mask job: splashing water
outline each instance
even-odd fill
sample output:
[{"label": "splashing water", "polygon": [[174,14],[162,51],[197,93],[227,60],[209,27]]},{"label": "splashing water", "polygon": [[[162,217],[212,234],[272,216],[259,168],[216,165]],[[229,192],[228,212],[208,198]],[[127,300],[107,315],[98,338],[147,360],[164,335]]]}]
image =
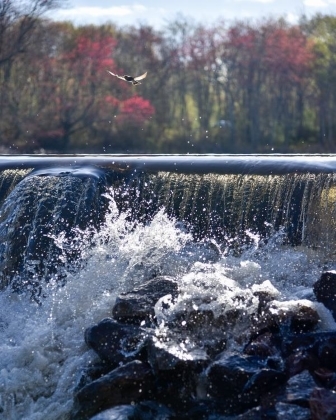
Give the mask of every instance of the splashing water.
[{"label": "splashing water", "polygon": [[[68,419],[72,406],[73,393],[85,368],[96,360],[96,355],[84,344],[84,330],[105,317],[111,316],[113,304],[118,294],[158,274],[174,276],[179,282],[180,294],[176,302],[170,302],[165,311],[157,304],[156,314],[162,325],[175,313],[187,305],[210,307],[215,313],[224,307],[228,310],[235,305],[244,306],[247,314],[252,312],[257,304],[253,291],[259,288],[273,294],[282,305],[295,305],[298,300],[304,299],[317,309],[322,319],[323,328],[335,328],[331,315],[318,304],[312,301],[312,284],[317,280],[322,269],[323,260],[316,251],[306,248],[294,248],[283,245],[283,234],[280,230],[265,242],[251,232],[248,233],[254,244],[237,257],[227,252],[220,253],[221,245],[213,241],[206,244],[194,241],[182,224],[167,216],[163,209],[159,210],[147,225],[129,221],[127,213],[119,213],[111,194],[109,194],[110,208],[106,222],[99,231],[76,232],[77,245],[82,251],[82,262],[75,271],[68,270],[66,283],[63,288],[51,281],[45,287],[46,298],[40,306],[31,303],[26,295],[13,294],[8,289],[0,293],[0,418],[8,420],[20,419],[37,420],[41,419],[56,420]],[[72,246],[63,235],[52,238],[61,251]],[[237,300],[237,296],[245,298]]]}]

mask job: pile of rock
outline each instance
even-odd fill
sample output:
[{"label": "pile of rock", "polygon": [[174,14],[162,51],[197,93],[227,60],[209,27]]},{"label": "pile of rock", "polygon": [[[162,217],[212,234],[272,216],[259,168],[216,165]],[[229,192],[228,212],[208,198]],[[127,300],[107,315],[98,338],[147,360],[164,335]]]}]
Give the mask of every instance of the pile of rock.
[{"label": "pile of rock", "polygon": [[[171,277],[157,277],[118,297],[112,311],[113,318],[105,319],[88,329],[85,334],[85,341],[98,355],[101,362],[88,368],[76,390],[72,420],[151,419],[208,419],[212,416],[239,419],[287,419],[293,416],[302,420],[336,419],[336,331],[319,331],[319,315],[313,307],[300,303],[287,312],[267,293],[255,291],[260,303],[257,312],[250,317],[249,330],[228,347],[229,332],[240,315],[239,310],[233,311],[224,317],[218,317],[209,310],[202,310],[197,307],[187,311],[184,315],[179,314],[166,325],[158,325],[155,315],[155,307],[158,301],[165,305],[163,297],[168,295],[173,302],[179,294],[178,283]],[[318,301],[326,301],[328,309],[333,304],[336,294],[330,284],[336,273],[324,273],[313,289]]]}]

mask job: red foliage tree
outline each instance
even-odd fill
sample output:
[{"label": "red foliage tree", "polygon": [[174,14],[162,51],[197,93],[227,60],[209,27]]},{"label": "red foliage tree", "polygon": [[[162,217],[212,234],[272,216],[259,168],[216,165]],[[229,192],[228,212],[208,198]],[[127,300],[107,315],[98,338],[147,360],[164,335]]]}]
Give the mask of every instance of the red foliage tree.
[{"label": "red foliage tree", "polygon": [[106,36],[102,38],[94,40],[88,38],[87,36],[81,35],[76,41],[76,46],[63,56],[63,58],[66,62],[71,63],[78,67],[84,66],[83,67],[92,71],[92,75],[96,76],[98,72],[103,71],[114,66],[114,61],[111,56],[111,53],[114,49],[116,45],[116,40],[110,36]]},{"label": "red foliage tree", "polygon": [[121,125],[129,124],[137,126],[141,126],[153,116],[155,111],[154,108],[149,101],[137,95],[125,100],[121,104],[120,111],[118,116],[118,120]]}]

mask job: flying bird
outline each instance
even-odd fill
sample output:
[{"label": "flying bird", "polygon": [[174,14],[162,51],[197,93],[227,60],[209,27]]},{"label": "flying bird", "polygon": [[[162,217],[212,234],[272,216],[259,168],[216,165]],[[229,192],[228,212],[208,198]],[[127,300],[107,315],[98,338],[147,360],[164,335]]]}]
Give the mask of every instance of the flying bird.
[{"label": "flying bird", "polygon": [[135,77],[130,76],[128,75],[120,76],[116,74],[112,73],[112,72],[107,70],[107,72],[114,76],[118,78],[126,81],[132,83],[132,85],[136,85],[141,84],[140,80],[144,79],[147,75],[147,72],[139,76]]}]

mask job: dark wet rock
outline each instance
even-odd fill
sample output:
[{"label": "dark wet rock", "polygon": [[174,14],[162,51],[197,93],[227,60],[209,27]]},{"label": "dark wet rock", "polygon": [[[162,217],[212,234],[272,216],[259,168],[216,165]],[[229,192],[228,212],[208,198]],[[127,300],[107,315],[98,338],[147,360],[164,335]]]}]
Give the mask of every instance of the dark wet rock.
[{"label": "dark wet rock", "polygon": [[220,315],[214,319],[214,325],[216,328],[220,328],[225,331],[234,327],[239,319],[241,315],[242,311],[235,308],[225,311],[225,313]]},{"label": "dark wet rock", "polygon": [[306,305],[299,303],[294,307],[289,310],[283,307],[282,306],[281,302],[271,301],[265,307],[258,315],[252,319],[252,332],[259,333],[269,331],[273,333],[280,333],[284,334],[293,333],[299,334],[312,331],[316,329],[320,320],[320,318],[316,310]]},{"label": "dark wet rock", "polygon": [[209,327],[209,326],[213,325],[214,320],[214,316],[213,311],[209,310],[192,310],[189,312],[187,312],[185,317],[184,317],[186,328],[191,331],[195,330],[196,329]]},{"label": "dark wet rock", "polygon": [[336,271],[330,270],[332,271],[327,271],[322,273],[320,279],[314,284],[313,289],[315,295],[317,300],[325,305],[332,313],[335,320],[336,320]]},{"label": "dark wet rock", "polygon": [[309,408],[305,408],[292,404],[281,402],[280,402],[275,405],[276,415],[276,419],[279,420],[287,420],[291,419],[300,420],[311,420],[311,413]]},{"label": "dark wet rock", "polygon": [[[271,420],[277,420],[275,416],[273,415],[275,414],[272,410],[268,410],[265,412],[262,408],[258,406],[248,410],[245,412],[237,416],[234,416],[234,418],[230,417],[230,420],[266,420],[264,419]],[[226,419],[228,419],[227,416]]]},{"label": "dark wet rock", "polygon": [[156,337],[153,337],[148,340],[148,361],[155,371],[166,371],[174,369],[177,367],[189,368],[200,370],[210,362],[206,352],[202,349],[195,346],[191,343],[180,343],[169,338],[167,341]]},{"label": "dark wet rock", "polygon": [[218,361],[214,362],[207,370],[207,391],[209,395],[214,398],[219,399],[226,405],[228,409],[237,410],[237,408],[250,407],[257,404],[254,398],[243,392],[245,386],[252,377],[263,368],[265,364],[265,360],[257,357],[251,356],[230,355],[224,357]]},{"label": "dark wet rock", "polygon": [[98,361],[98,362],[91,365],[85,369],[80,379],[78,384],[75,389],[75,392],[79,391],[82,388],[89,383],[107,374],[111,371],[111,364],[103,361]]},{"label": "dark wet rock", "polygon": [[118,296],[112,312],[114,318],[122,322],[139,324],[144,321],[153,319],[155,314],[154,309],[155,305],[160,298],[167,295],[171,295],[174,300],[178,294],[178,283],[173,278],[166,276],[162,276],[160,277],[156,277],[146,282],[129,292],[123,293]]},{"label": "dark wet rock", "polygon": [[329,369],[321,367],[312,372],[312,375],[314,379],[318,386],[321,386],[327,388],[335,388],[336,386],[336,373],[333,371]]},{"label": "dark wet rock", "polygon": [[214,357],[226,349],[227,341],[227,334],[228,324],[221,315],[221,320],[215,317],[212,310],[199,308],[194,310],[191,305],[186,305],[185,310],[177,312],[172,320],[168,324],[171,330],[175,332],[176,336],[182,335],[186,337],[192,336],[195,343],[206,350],[209,357]]},{"label": "dark wet rock", "polygon": [[166,341],[154,337],[148,341],[148,361],[152,368],[156,376],[156,394],[159,400],[173,406],[186,407],[197,391],[199,376],[208,364],[209,360],[205,351],[188,343],[179,343],[170,339]]},{"label": "dark wet rock", "polygon": [[334,420],[336,417],[336,391],[334,391],[322,388],[315,388],[312,392],[310,396],[309,405],[311,413],[311,420]]},{"label": "dark wet rock", "polygon": [[313,371],[321,367],[336,371],[336,331],[327,331],[325,332],[320,332],[308,333],[294,336],[290,335],[285,337],[282,345],[283,354],[287,359],[287,363],[290,370],[299,371],[300,369],[300,365],[309,370]]},{"label": "dark wet rock", "polygon": [[185,404],[183,408],[179,410],[179,407],[176,407],[176,417],[173,417],[173,419],[184,420],[200,420],[213,418],[214,419],[218,419],[222,418],[217,410],[218,410],[218,404],[213,400],[198,400],[194,398],[189,401],[189,404]]},{"label": "dark wet rock", "polygon": [[289,379],[287,383],[286,390],[286,402],[293,404],[299,405],[302,407],[309,407],[309,398],[311,393],[316,386],[316,384],[313,378],[309,372],[306,370]]},{"label": "dark wet rock", "polygon": [[277,356],[267,357],[265,367],[275,370],[283,372],[285,372],[285,364],[283,359],[279,356]]},{"label": "dark wet rock", "polygon": [[173,412],[166,406],[160,403],[153,401],[143,401],[136,405],[132,419],[133,420],[169,420],[175,418]]},{"label": "dark wet rock", "polygon": [[249,343],[245,346],[244,353],[251,356],[260,356],[262,357],[273,356],[279,353],[276,344],[276,340],[273,334],[269,332],[265,333],[257,336],[251,339]]},{"label": "dark wet rock", "polygon": [[[118,416],[118,410],[112,411],[112,407],[126,405],[131,413],[129,418],[133,420],[199,420],[234,416],[235,420],[276,420],[294,417],[304,420],[309,418],[310,405],[325,404],[323,398],[310,399],[319,385],[332,390],[336,385],[336,332],[315,331],[320,320],[316,311],[303,301],[293,302],[280,302],[273,300],[273,295],[261,288],[254,291],[260,302],[258,311],[243,322],[243,309],[230,309],[223,306],[212,293],[181,302],[176,300],[173,312],[168,305],[177,297],[178,289],[175,280],[165,277],[157,277],[128,293],[121,295],[112,313],[117,319],[105,319],[85,332],[85,341],[101,357],[101,362],[88,368],[76,392],[76,414],[72,420],[85,420],[98,413]],[[234,334],[234,349],[241,345],[242,354],[233,353],[227,345]],[[330,399],[334,394],[328,394],[326,400]],[[135,369],[128,367],[134,363]]]},{"label": "dark wet rock", "polygon": [[252,286],[253,295],[258,297],[259,299],[258,310],[258,316],[262,315],[262,312],[266,309],[268,304],[273,300],[277,298],[277,297],[280,293],[271,283],[269,280],[267,280],[261,284],[256,284]]},{"label": "dark wet rock", "polygon": [[327,335],[324,340],[320,340],[315,344],[314,348],[317,354],[317,356],[320,361],[320,366],[336,371],[336,334],[334,335]]},{"label": "dark wet rock", "polygon": [[243,391],[245,393],[253,393],[255,396],[255,398],[260,398],[260,396],[269,392],[276,388],[278,388],[285,383],[287,378],[285,373],[281,371],[267,368],[263,368],[254,374],[248,381],[245,385]]},{"label": "dark wet rock", "polygon": [[90,420],[129,420],[130,418],[134,418],[135,407],[132,405],[123,405],[115,407],[114,407],[97,414],[90,418]]},{"label": "dark wet rock", "polygon": [[75,413],[72,420],[89,418],[95,414],[110,407],[122,405],[128,405],[137,401],[146,399],[153,394],[153,374],[149,365],[138,361],[132,361],[112,371],[108,374],[85,386],[75,394]]},{"label": "dark wet rock", "polygon": [[317,357],[313,353],[308,351],[304,349],[302,349],[288,356],[285,361],[286,371],[289,377],[294,376],[304,371],[304,370],[313,371],[319,367],[319,361]]},{"label": "dark wet rock", "polygon": [[310,395],[313,390],[316,386],[316,384],[313,378],[309,372],[306,370],[289,379],[287,383],[285,395],[286,395],[286,400],[285,402],[302,406],[308,408],[309,406],[309,401]]},{"label": "dark wet rock", "polygon": [[147,334],[144,330],[136,326],[121,324],[114,320],[109,318],[106,318],[97,324],[89,328],[85,332],[85,343],[97,353],[102,360],[116,367],[121,362],[130,361],[138,358],[143,359],[144,345],[146,340]]},{"label": "dark wet rock", "polygon": [[272,418],[274,409],[273,408],[279,394],[283,392],[285,382],[287,378],[284,372],[275,369],[263,368],[252,376],[245,385],[243,391],[243,395],[247,397],[250,402],[251,400],[251,405],[259,404],[261,406],[263,413],[263,418]]},{"label": "dark wet rock", "polygon": [[295,335],[289,334],[284,337],[282,346],[282,350],[285,355],[289,355],[300,350],[310,350],[316,354],[317,354],[323,346],[328,344],[332,347],[336,341],[336,331],[317,331],[313,332]]},{"label": "dark wet rock", "polygon": [[309,306],[299,305],[298,309],[293,314],[291,320],[290,327],[290,331],[298,334],[306,332],[312,331],[317,328],[319,321],[320,323],[320,318],[316,310]]}]

